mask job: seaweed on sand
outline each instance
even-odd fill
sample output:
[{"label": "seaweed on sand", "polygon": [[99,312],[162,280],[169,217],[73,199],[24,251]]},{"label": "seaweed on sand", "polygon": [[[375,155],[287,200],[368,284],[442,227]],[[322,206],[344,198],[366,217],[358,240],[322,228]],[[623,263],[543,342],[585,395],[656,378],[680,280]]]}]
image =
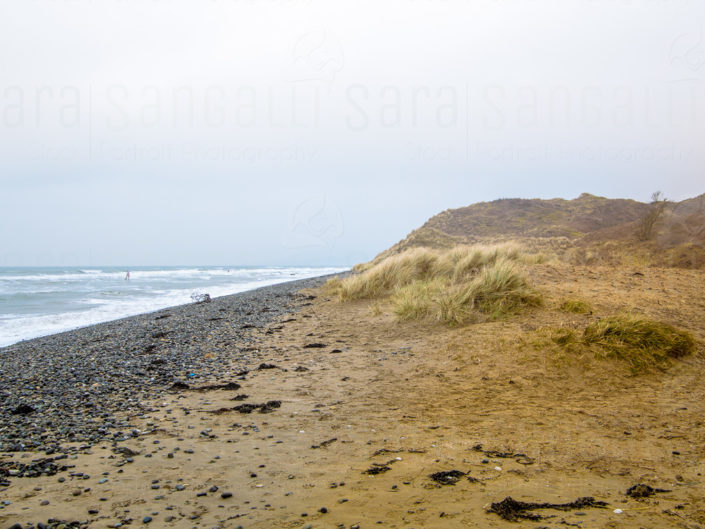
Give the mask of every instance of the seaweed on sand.
[{"label": "seaweed on sand", "polygon": [[572,502],[560,504],[548,503],[549,502],[539,503],[518,501],[508,496],[500,502],[492,503],[488,511],[497,514],[502,518],[509,521],[519,521],[522,519],[537,521],[543,518],[541,515],[528,512],[539,509],[552,509],[565,511],[593,507],[601,508],[607,506],[606,502],[596,500],[592,497],[582,497]]}]

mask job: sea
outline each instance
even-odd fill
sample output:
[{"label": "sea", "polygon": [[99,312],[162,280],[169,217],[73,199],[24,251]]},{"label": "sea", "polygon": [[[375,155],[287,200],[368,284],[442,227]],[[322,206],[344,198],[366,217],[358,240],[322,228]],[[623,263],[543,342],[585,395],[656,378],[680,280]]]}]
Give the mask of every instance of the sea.
[{"label": "sea", "polygon": [[213,298],[254,289],[283,282],[342,272],[345,268],[325,267],[223,267],[214,266],[184,267],[98,267],[80,267],[22,268],[0,267],[0,348],[25,340],[192,302],[205,294]]}]

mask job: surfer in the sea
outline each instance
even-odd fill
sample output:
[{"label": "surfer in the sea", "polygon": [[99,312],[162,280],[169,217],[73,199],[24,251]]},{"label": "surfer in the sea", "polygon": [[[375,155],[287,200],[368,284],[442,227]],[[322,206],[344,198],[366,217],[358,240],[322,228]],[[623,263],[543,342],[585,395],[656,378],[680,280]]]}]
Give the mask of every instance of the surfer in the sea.
[{"label": "surfer in the sea", "polygon": [[126,280],[130,280],[130,272],[129,269],[126,273],[126,275],[124,279]]}]

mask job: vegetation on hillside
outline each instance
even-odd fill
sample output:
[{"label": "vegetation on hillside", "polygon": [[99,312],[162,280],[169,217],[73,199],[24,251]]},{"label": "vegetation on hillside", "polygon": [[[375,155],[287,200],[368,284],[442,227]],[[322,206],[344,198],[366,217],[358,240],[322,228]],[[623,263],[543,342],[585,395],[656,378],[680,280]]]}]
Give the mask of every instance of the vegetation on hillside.
[{"label": "vegetation on hillside", "polygon": [[649,209],[639,222],[637,231],[637,235],[640,241],[647,241],[653,238],[654,234],[654,228],[657,222],[664,216],[666,209],[669,204],[669,200],[663,197],[662,192],[658,191],[652,194],[652,200]]},{"label": "vegetation on hillside", "polygon": [[672,359],[684,357],[694,352],[696,345],[694,337],[688,332],[662,322],[654,321],[642,316],[631,314],[621,314],[600,319],[586,326],[581,335],[570,329],[558,329],[553,332],[551,338],[554,343],[571,352],[581,352],[590,351],[599,358],[615,358],[626,362],[633,372],[641,372],[654,367],[667,367]]},{"label": "vegetation on hillside", "polygon": [[585,193],[575,199],[502,199],[444,211],[433,217],[402,240],[378,255],[373,263],[414,248],[424,247],[444,251],[458,245],[486,245],[511,240],[521,242],[522,246],[533,251],[547,253],[574,264],[585,265],[599,264],[680,267],[688,268],[705,266],[705,195],[675,203],[665,200],[660,193],[653,194],[651,203],[622,199],[611,199]]},{"label": "vegetation on hillside", "polygon": [[525,254],[517,245],[505,244],[494,246],[458,246],[445,251],[417,248],[383,259],[360,273],[328,285],[343,300],[388,298],[396,315],[402,320],[426,318],[451,324],[459,324],[493,318],[512,312],[522,306],[541,304],[541,297],[530,285],[521,268],[522,264],[540,262],[543,258],[539,255]]}]

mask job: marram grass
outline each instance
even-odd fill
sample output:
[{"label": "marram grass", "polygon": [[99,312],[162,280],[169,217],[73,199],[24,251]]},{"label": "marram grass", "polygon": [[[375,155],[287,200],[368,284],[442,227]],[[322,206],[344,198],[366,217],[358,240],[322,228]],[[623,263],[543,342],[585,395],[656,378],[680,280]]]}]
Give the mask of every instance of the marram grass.
[{"label": "marram grass", "polygon": [[626,362],[634,374],[647,371],[654,367],[661,368],[668,367],[671,359],[679,358],[692,354],[696,348],[696,341],[691,334],[666,323],[655,321],[633,314],[620,314],[598,320],[586,326],[582,334],[570,329],[555,329],[551,335],[551,340],[560,347],[572,353],[590,352],[599,358],[611,358]]},{"label": "marram grass", "polygon": [[462,246],[443,251],[418,248],[387,258],[357,274],[329,287],[343,300],[390,298],[392,309],[399,319],[406,320],[427,318],[451,324],[459,324],[491,318],[497,318],[522,306],[541,304],[541,298],[529,284],[520,264],[539,262],[536,256],[525,254],[516,245],[507,244],[495,246]]},{"label": "marram grass", "polygon": [[605,352],[605,356],[619,358],[626,361],[635,370],[639,370],[653,366],[667,363],[669,359],[682,357],[690,354],[695,350],[696,342],[693,336],[689,333],[662,322],[654,321],[633,314],[623,314],[599,320],[587,326],[583,334],[583,342],[589,345],[596,345]]},{"label": "marram grass", "polygon": [[560,310],[571,313],[580,314],[587,314],[592,312],[592,307],[587,303],[583,301],[579,300],[572,299],[568,299],[563,302],[560,306]]}]

